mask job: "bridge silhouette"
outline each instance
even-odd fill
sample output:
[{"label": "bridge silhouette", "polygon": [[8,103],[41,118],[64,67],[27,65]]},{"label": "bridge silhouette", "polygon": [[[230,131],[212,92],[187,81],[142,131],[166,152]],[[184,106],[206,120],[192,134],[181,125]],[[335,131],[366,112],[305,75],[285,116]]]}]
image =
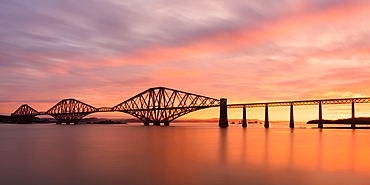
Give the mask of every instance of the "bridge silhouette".
[{"label": "bridge silhouette", "polygon": [[211,107],[218,107],[220,104],[220,100],[213,98],[177,90],[163,87],[154,87],[156,88],[151,88],[113,107],[105,107],[97,108],[95,107],[75,99],[64,99],[45,112],[39,112],[26,104],[21,105],[12,115],[21,123],[30,123],[35,116],[40,115],[50,115],[56,119],[58,124],[64,123],[68,124],[72,123],[77,124],[84,117],[89,114],[97,112],[111,112],[115,111],[127,113],[141,120],[145,125],[149,125],[149,123],[153,123],[155,125],[160,125],[160,122],[167,126],[172,121],[179,117],[194,111]]},{"label": "bridge silhouette", "polygon": [[19,123],[30,123],[35,116],[40,115],[49,115],[55,118],[58,124],[64,123],[68,124],[72,123],[77,124],[84,117],[89,114],[97,112],[113,112],[115,111],[127,113],[139,119],[146,125],[152,124],[159,125],[162,123],[167,126],[174,120],[186,114],[202,109],[213,107],[220,107],[219,127],[228,127],[228,119],[227,112],[228,108],[243,108],[243,113],[242,126],[247,128],[247,108],[265,107],[265,120],[264,127],[269,128],[269,107],[290,106],[290,122],[289,127],[294,129],[294,106],[313,105],[318,105],[319,111],[318,128],[323,128],[322,109],[322,104],[352,104],[351,128],[356,128],[355,117],[355,103],[370,103],[370,97],[360,98],[330,99],[275,102],[253,103],[227,104],[227,99],[223,98],[219,99],[204,96],[182,91],[164,87],[154,87],[140,93],[135,96],[112,107],[103,107],[97,108],[75,99],[64,99],[45,112],[40,112],[25,104],[21,105],[12,115],[16,118]]}]

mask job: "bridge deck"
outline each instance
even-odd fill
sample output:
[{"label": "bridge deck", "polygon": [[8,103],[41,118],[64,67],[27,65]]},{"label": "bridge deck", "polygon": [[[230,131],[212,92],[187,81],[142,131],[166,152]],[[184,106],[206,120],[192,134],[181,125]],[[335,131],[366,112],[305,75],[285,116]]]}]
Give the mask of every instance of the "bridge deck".
[{"label": "bridge deck", "polygon": [[[68,123],[76,123],[88,114],[96,112],[110,112],[117,111],[127,113],[143,121],[144,125],[149,125],[150,122],[156,125],[163,123],[167,126],[172,121],[179,117],[194,111],[210,107],[220,107],[220,115],[224,118],[223,125],[220,124],[220,127],[227,127],[227,108],[243,108],[243,127],[246,126],[246,108],[265,107],[265,127],[268,127],[268,107],[290,106],[291,128],[294,128],[293,106],[312,105],[319,105],[319,120],[322,121],[322,104],[352,104],[352,118],[355,118],[355,103],[370,103],[370,97],[333,99],[309,100],[269,102],[233,104],[227,104],[227,99],[217,99],[200,95],[163,87],[154,87],[142,92],[124,101],[113,107],[103,107],[97,108],[75,99],[64,99],[46,111],[37,111],[25,103],[22,105],[11,115],[16,117],[19,122],[26,123],[30,123],[36,115],[50,115],[54,117],[59,124],[63,122]],[[321,121],[318,127],[322,128]],[[355,127],[354,122],[351,127]]]},{"label": "bridge deck", "polygon": [[354,98],[334,99],[330,99],[314,100],[310,100],[292,101],[272,102],[251,103],[233,104],[228,104],[228,108],[240,108],[247,107],[245,108],[265,107],[267,103],[268,107],[286,106],[295,105],[301,106],[299,105],[317,105],[321,103],[322,104],[351,104],[352,102],[357,103],[370,103],[370,97],[364,97],[362,98]]}]

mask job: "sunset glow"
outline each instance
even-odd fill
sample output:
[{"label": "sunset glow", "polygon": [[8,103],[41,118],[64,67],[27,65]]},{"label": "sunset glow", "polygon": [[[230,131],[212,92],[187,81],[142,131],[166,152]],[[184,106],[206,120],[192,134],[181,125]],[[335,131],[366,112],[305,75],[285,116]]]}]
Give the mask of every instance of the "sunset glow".
[{"label": "sunset glow", "polygon": [[[37,0],[32,2],[0,0],[0,114],[8,115],[25,103],[39,111],[46,111],[62,99],[74,98],[97,107],[113,106],[151,87],[162,86],[215,98],[227,98],[229,103],[248,103],[293,100],[362,97],[370,97],[370,10],[370,0],[286,0],[276,1],[272,0],[200,1],[175,1],[171,0],[143,1],[90,0],[80,1],[67,0],[62,1]],[[335,118],[350,117],[350,105],[324,105],[324,118]],[[317,106],[296,107],[295,116],[296,121],[305,121],[317,118]],[[218,107],[187,114],[179,119],[206,119],[218,117]],[[271,120],[289,120],[289,107],[271,108]],[[370,116],[370,105],[356,104],[356,116]],[[263,119],[263,109],[248,110],[248,119]],[[96,113],[88,116],[133,118],[122,113]],[[229,110],[229,117],[235,119],[241,118],[241,109]]]}]

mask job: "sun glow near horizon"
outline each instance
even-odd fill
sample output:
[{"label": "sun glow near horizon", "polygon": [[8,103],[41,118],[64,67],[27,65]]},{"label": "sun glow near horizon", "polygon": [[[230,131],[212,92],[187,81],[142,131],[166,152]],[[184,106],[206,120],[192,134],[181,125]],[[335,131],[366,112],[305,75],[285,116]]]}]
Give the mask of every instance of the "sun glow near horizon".
[{"label": "sun glow near horizon", "polygon": [[[74,98],[97,107],[113,106],[151,87],[163,86],[216,98],[226,97],[230,103],[267,102],[284,100],[288,101],[314,99],[364,97],[370,96],[370,75],[370,25],[369,0],[356,0],[278,1],[267,0],[255,1],[211,1],[162,2],[127,1],[121,4],[111,0],[82,2],[72,1],[50,1],[41,0],[33,3],[14,1],[1,2],[0,11],[2,30],[0,34],[0,86],[0,114],[9,114],[15,111],[21,104],[26,103],[40,111],[46,110],[64,98]],[[313,107],[296,108],[296,120],[315,119],[317,108]],[[211,118],[218,117],[218,111],[214,108],[188,114],[180,119],[195,118]],[[324,106],[324,117],[346,117],[348,108],[344,106],[335,110]],[[286,120],[287,114],[285,108],[271,108],[271,119]],[[356,116],[367,116],[368,106],[357,105]],[[248,117],[260,119],[262,110],[249,109]],[[229,110],[230,118],[237,119],[241,117],[241,110]],[[89,10],[86,9],[85,3],[89,3]]]}]

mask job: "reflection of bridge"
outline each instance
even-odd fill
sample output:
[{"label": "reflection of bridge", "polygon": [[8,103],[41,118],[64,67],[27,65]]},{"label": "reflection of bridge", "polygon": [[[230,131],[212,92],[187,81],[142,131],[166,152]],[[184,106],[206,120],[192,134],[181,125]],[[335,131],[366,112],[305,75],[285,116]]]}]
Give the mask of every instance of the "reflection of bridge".
[{"label": "reflection of bridge", "polygon": [[77,100],[73,99],[64,99],[45,112],[39,112],[26,104],[24,104],[15,111],[12,115],[21,123],[30,123],[36,115],[51,115],[57,120],[57,124],[65,123],[68,124],[72,123],[77,124],[84,117],[89,114],[97,112],[110,112],[117,111],[127,113],[134,116],[143,121],[144,125],[149,125],[149,122],[159,126],[161,122],[167,125],[172,121],[188,113],[198,110],[211,107],[220,107],[220,116],[219,127],[228,127],[227,108],[243,108],[243,117],[242,126],[247,128],[246,117],[246,108],[265,107],[265,127],[269,128],[269,107],[286,106],[290,106],[290,128],[294,128],[294,106],[307,105],[319,105],[319,118],[318,127],[323,129],[322,108],[322,104],[352,104],[352,120],[351,127],[355,129],[355,103],[370,103],[370,98],[327,99],[323,100],[290,101],[282,102],[251,103],[237,104],[227,104],[227,99],[217,99],[177,90],[163,87],[157,87],[151,88],[113,107],[105,107],[97,108]]}]

